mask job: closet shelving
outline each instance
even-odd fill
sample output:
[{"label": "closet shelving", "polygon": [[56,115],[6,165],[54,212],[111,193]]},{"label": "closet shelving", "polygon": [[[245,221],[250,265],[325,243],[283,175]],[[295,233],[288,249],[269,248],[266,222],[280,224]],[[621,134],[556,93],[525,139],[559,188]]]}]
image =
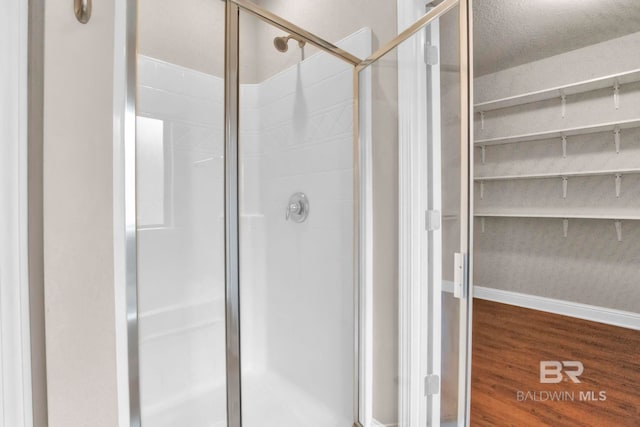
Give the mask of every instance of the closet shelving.
[{"label": "closet shelving", "polygon": [[607,170],[587,171],[565,172],[557,173],[559,172],[539,173],[528,174],[506,175],[482,176],[478,176],[474,178],[476,182],[498,181],[507,180],[536,179],[580,177],[589,176],[610,175],[614,177],[618,175],[640,174],[640,168],[636,168],[632,169],[617,169]]},{"label": "closet shelving", "polygon": [[507,144],[543,140],[567,137],[581,135],[606,132],[609,131],[615,136],[616,132],[627,129],[640,127],[640,119],[629,120],[597,124],[556,130],[536,132],[525,134],[492,138],[478,139],[475,141],[475,145],[481,147],[486,146]]},{"label": "closet shelving", "polygon": [[622,85],[640,81],[640,69],[636,69],[630,71],[611,75],[556,87],[526,93],[480,103],[475,105],[475,111],[482,113],[489,111],[537,102],[548,100],[556,98],[562,100],[564,97],[593,91],[610,87],[615,91]]},{"label": "closet shelving", "polygon": [[[563,118],[566,113],[566,100],[568,96],[609,88],[612,90],[613,103],[612,108],[619,109],[620,86],[631,83],[640,82],[640,69],[635,69],[630,71],[551,88],[479,103],[474,106],[476,112],[480,114],[480,119],[484,130],[484,112],[503,109],[555,99],[559,99]],[[481,220],[481,232],[485,232],[485,218],[546,218],[562,220],[565,238],[570,220],[609,220],[614,223],[618,240],[622,240],[622,220],[640,220],[640,213],[629,209],[619,210],[597,207],[591,209],[559,207],[555,208],[492,208],[487,207],[475,210],[474,216]],[[558,139],[562,144],[562,155],[567,158],[567,137],[610,132],[612,144],[616,153],[620,153],[621,130],[640,128],[640,118],[628,120],[611,121],[581,126],[506,136],[476,139],[474,145],[481,149],[481,162],[485,165],[486,147],[508,144]],[[622,177],[631,174],[640,174],[640,168],[627,168],[611,169],[603,170],[581,170],[475,176],[474,180],[480,185],[480,199],[483,199],[485,183],[516,180],[539,179],[561,179],[563,198],[567,197],[568,180],[573,177],[610,176],[614,179],[616,196],[620,198]]]},{"label": "closet shelving", "polygon": [[539,211],[503,209],[498,211],[478,210],[474,211],[474,216],[479,218],[483,217],[514,218],[535,218],[578,219],[607,220],[640,220],[640,213],[635,214],[625,213],[618,213],[609,211],[605,212],[598,212],[586,213],[583,211],[578,212],[564,211],[561,213],[550,211],[539,210]]}]

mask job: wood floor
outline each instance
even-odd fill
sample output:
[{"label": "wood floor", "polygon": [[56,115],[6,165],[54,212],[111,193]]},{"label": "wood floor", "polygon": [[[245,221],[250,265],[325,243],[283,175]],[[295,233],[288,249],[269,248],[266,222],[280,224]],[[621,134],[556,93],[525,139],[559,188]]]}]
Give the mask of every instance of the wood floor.
[{"label": "wood floor", "polygon": [[[640,426],[640,332],[553,314],[482,300],[474,300],[471,417],[471,426],[592,426],[597,427]],[[540,383],[540,361],[581,361],[585,371],[579,377],[580,383],[575,383],[565,376],[562,382],[555,384]],[[600,392],[605,392],[606,400],[587,400],[588,397],[600,398]],[[525,395],[526,391],[538,393]]]}]

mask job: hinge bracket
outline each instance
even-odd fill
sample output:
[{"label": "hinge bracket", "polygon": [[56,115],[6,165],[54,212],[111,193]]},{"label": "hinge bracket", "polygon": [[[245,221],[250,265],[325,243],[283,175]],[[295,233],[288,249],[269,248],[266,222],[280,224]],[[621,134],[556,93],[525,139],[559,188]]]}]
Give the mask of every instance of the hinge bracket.
[{"label": "hinge bracket", "polygon": [[441,215],[440,211],[436,210],[426,210],[426,217],[425,226],[427,231],[433,231],[441,229]]},{"label": "hinge bracket", "polygon": [[424,53],[425,63],[430,66],[437,65],[439,62],[439,51],[437,46],[432,45],[430,41],[426,41],[424,48]]},{"label": "hinge bracket", "polygon": [[425,396],[429,396],[441,393],[440,392],[440,379],[439,375],[432,374],[425,377]]}]

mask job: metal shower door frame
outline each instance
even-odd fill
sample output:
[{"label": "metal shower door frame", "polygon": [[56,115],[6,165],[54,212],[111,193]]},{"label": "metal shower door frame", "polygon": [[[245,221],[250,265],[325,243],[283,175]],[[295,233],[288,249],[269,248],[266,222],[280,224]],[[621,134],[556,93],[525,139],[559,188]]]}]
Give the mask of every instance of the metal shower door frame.
[{"label": "metal shower door frame", "polygon": [[[361,327],[364,309],[362,298],[365,248],[367,242],[363,227],[365,217],[361,207],[366,205],[361,176],[363,165],[363,148],[359,130],[360,118],[359,91],[362,71],[432,22],[459,4],[460,52],[460,79],[461,95],[460,100],[461,134],[461,237],[460,248],[463,253],[469,254],[471,234],[471,164],[470,160],[471,134],[471,54],[469,50],[471,33],[469,14],[472,0],[445,0],[429,11],[412,25],[367,58],[362,60],[315,35],[246,0],[226,0],[225,95],[225,201],[226,226],[225,230],[226,252],[227,373],[227,414],[229,427],[242,427],[241,398],[239,291],[240,293],[238,248],[239,236],[238,152],[239,118],[238,106],[239,86],[239,12],[245,11],[274,26],[301,39],[327,53],[339,58],[353,66],[353,102],[354,240],[354,426],[361,427],[361,420],[367,416],[364,409],[362,367],[362,349],[364,345]],[[464,424],[468,424],[470,359],[466,350],[470,341],[470,309],[471,305],[470,268],[465,270],[466,296],[461,302],[461,334],[465,350],[460,362],[460,370],[465,372],[461,385],[464,395],[461,411]]]}]

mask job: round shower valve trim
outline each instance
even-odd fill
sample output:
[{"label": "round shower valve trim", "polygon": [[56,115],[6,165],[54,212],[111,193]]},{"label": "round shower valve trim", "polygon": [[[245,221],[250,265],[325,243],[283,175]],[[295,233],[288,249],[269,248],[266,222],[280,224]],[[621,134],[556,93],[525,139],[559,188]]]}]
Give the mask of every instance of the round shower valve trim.
[{"label": "round shower valve trim", "polygon": [[285,219],[298,223],[304,222],[307,218],[309,214],[309,202],[308,198],[305,194],[301,192],[297,192],[292,195],[289,199],[285,215]]}]

